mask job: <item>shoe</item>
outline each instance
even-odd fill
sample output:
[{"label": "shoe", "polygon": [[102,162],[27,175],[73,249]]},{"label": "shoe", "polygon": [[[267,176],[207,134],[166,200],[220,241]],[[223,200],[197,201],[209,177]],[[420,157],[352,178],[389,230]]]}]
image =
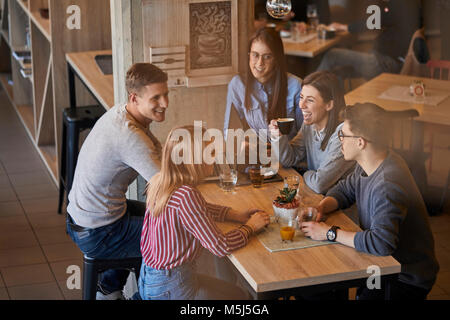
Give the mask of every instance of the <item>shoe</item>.
[{"label": "shoe", "polygon": [[118,290],[111,293],[108,293],[103,290],[100,286],[97,287],[96,300],[125,300],[123,295],[122,291]]},{"label": "shoe", "polygon": [[100,291],[97,291],[96,296],[96,300],[125,300],[121,291],[116,291],[109,294],[105,294]]}]

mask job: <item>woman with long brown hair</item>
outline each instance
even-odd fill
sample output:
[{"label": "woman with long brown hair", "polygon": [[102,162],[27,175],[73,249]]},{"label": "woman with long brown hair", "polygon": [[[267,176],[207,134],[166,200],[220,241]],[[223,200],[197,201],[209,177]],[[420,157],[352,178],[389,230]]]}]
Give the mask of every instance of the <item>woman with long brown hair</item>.
[{"label": "woman with long brown hair", "polygon": [[279,155],[281,164],[286,167],[299,167],[303,162],[307,162],[308,169],[303,176],[306,184],[314,191],[318,193],[325,193],[331,187],[353,170],[354,162],[345,161],[342,154],[338,133],[342,126],[339,116],[340,112],[345,106],[344,92],[337,77],[332,73],[325,71],[320,71],[312,74],[305,78],[299,106],[303,114],[304,122],[302,127],[295,138],[290,141],[287,136],[281,136],[276,121],[272,120],[270,126],[272,140],[279,140]]},{"label": "woman with long brown hair", "polygon": [[235,109],[245,129],[251,128],[258,132],[261,128],[267,130],[271,119],[290,117],[296,120],[289,137],[293,138],[302,125],[303,117],[297,107],[300,98],[301,86],[301,80],[293,75],[287,73],[283,44],[279,34],[272,28],[261,28],[250,38],[248,50],[249,58],[246,74],[234,76],[228,87],[227,106],[224,128],[225,133],[228,128],[230,118],[231,108]]},{"label": "woman with long brown hair", "polygon": [[[197,136],[192,125],[171,130],[164,147],[162,155],[161,172],[150,180],[147,191],[147,210],[144,221],[141,239],[141,251],[143,259],[139,282],[139,293],[143,300],[164,299],[241,299],[247,297],[241,290],[230,284],[220,280],[200,275],[196,271],[196,261],[203,246],[217,257],[223,257],[246,245],[251,235],[269,224],[269,214],[255,210],[238,212],[230,208],[207,203],[196,187],[207,176],[212,174],[213,166],[205,163],[196,164],[194,153],[198,151],[195,146],[203,146],[204,151],[206,143],[202,141],[203,134]],[[213,221],[230,220],[245,223],[241,226],[224,234]]]}]

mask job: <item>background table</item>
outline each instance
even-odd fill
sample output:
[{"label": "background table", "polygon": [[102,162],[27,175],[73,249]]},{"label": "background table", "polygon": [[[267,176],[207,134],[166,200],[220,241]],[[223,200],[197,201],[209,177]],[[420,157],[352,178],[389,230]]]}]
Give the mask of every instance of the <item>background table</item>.
[{"label": "background table", "polygon": [[[269,252],[259,241],[256,237],[252,237],[247,246],[238,250],[228,257],[234,266],[245,279],[254,298],[270,298],[294,294],[298,291],[302,292],[327,291],[333,288],[349,288],[365,284],[366,279],[371,275],[366,272],[369,266],[375,265],[380,267],[381,273],[384,277],[395,276],[400,272],[400,265],[393,257],[378,257],[358,252],[354,249],[339,244],[273,253]],[[238,210],[244,210],[250,208],[259,208],[273,215],[272,202],[283,186],[283,182],[266,184],[261,189],[256,189],[251,186],[237,187],[235,194],[225,193],[214,183],[204,184],[198,187],[208,202],[230,206]],[[326,223],[339,226],[343,229],[351,231],[361,230],[342,212],[337,212],[330,216]],[[316,205],[323,197],[310,190],[301,178],[301,194],[305,205]],[[224,232],[237,226],[237,224],[229,223],[221,223],[220,226]],[[292,175],[299,175],[293,170],[280,170],[281,176]]]},{"label": "background table", "polygon": [[286,55],[290,55],[295,56],[307,58],[313,58],[317,56],[332,47],[338,44],[350,35],[348,32],[338,32],[334,38],[325,40],[317,38],[305,43],[297,43],[289,41],[283,40],[283,44]]},{"label": "background table", "polygon": [[317,70],[318,66],[319,66],[324,53],[331,48],[341,43],[345,40],[350,38],[350,34],[345,32],[338,32],[334,38],[326,40],[317,38],[305,43],[297,43],[284,40],[283,45],[286,57],[287,67],[289,72],[301,78],[303,78]]},{"label": "background table", "polygon": [[420,103],[420,100],[416,103],[410,103],[377,98],[390,87],[399,85],[409,87],[414,80],[419,80],[423,81],[427,89],[432,89],[442,91],[450,92],[450,81],[432,79],[385,73],[367,82],[361,86],[347,94],[345,97],[347,105],[352,105],[359,102],[369,102],[377,104],[387,110],[394,111],[409,109],[416,109],[420,115],[416,120],[422,122],[450,126],[450,97],[445,100],[437,106],[428,106]]},{"label": "background table", "polygon": [[107,75],[103,74],[96,63],[95,58],[98,55],[108,55],[113,52],[110,50],[103,50],[101,51],[93,51],[69,53],[66,54],[66,58],[68,66],[68,72],[71,107],[76,107],[75,92],[75,75],[79,78],[92,95],[99,103],[103,107],[108,110],[114,106],[114,84],[113,75]]}]

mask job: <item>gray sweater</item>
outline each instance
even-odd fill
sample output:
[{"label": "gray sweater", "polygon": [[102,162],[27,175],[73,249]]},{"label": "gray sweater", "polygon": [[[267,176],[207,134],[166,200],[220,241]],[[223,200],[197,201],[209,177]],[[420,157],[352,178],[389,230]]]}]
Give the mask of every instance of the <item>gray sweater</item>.
[{"label": "gray sweater", "polygon": [[282,136],[279,140],[279,151],[280,163],[285,167],[299,167],[302,162],[307,162],[308,170],[303,177],[307,186],[311,188],[314,192],[324,194],[341,179],[351,173],[355,165],[355,161],[345,161],[341,149],[341,143],[338,137],[338,132],[344,124],[340,124],[330,138],[324,152],[321,148],[321,144],[324,138],[324,132],[317,132],[312,125],[303,125],[297,135],[290,141],[287,136]]},{"label": "gray sweater", "polygon": [[401,265],[400,281],[429,290],[434,284],[439,267],[434,252],[434,241],[429,223],[425,204],[412,176],[404,160],[398,155],[391,151],[388,156],[372,175],[368,176],[358,164],[354,173],[331,189],[326,195],[337,199],[340,209],[347,208],[355,202],[357,203],[361,228],[363,231],[356,234],[354,241],[355,246],[358,251],[379,256],[387,256],[392,255]]},{"label": "gray sweater", "polygon": [[83,227],[96,228],[111,224],[121,218],[126,213],[126,193],[130,184],[136,179],[139,174],[147,181],[160,170],[161,145],[148,129],[139,124],[127,111],[124,105],[117,105],[111,109],[99,119],[83,144],[79,154],[73,185],[69,197],[69,203],[67,210],[75,223]]}]

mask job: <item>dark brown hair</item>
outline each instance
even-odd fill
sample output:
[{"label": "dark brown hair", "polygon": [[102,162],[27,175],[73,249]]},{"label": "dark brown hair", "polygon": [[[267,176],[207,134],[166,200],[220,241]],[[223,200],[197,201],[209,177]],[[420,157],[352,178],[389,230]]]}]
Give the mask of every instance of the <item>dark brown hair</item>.
[{"label": "dark brown hair", "polygon": [[302,87],[308,85],[313,87],[318,90],[324,102],[328,103],[333,100],[334,105],[333,109],[328,112],[328,121],[325,130],[325,137],[321,144],[321,148],[324,152],[330,138],[336,130],[341,121],[339,116],[342,110],[346,105],[344,95],[344,91],[338,78],[333,73],[326,71],[321,71],[310,74],[303,81]]},{"label": "dark brown hair", "polygon": [[135,63],[128,71],[126,77],[126,89],[129,94],[135,93],[139,94],[142,88],[146,86],[151,84],[167,82],[168,78],[167,74],[159,68],[152,64],[148,63]]},{"label": "dark brown hair", "polygon": [[374,144],[376,147],[384,149],[389,147],[392,136],[392,123],[389,118],[389,114],[386,110],[375,104],[371,103],[358,103],[352,106],[347,106],[343,111],[341,117],[349,122],[350,129],[353,133],[362,137]]},{"label": "dark brown hair", "polygon": [[[272,98],[269,102],[267,118],[268,123],[274,119],[287,117],[286,116],[287,81],[287,70],[284,52],[283,44],[278,32],[271,28],[261,28],[250,38],[249,43],[248,52],[250,53],[252,45],[256,41],[261,41],[269,47],[274,57],[275,64],[274,68],[275,72],[270,81],[273,81],[273,91]],[[247,63],[247,69],[245,79],[245,105],[247,109],[250,109],[250,97],[253,92],[254,84],[256,80],[253,75],[250,69],[249,63]]]}]

